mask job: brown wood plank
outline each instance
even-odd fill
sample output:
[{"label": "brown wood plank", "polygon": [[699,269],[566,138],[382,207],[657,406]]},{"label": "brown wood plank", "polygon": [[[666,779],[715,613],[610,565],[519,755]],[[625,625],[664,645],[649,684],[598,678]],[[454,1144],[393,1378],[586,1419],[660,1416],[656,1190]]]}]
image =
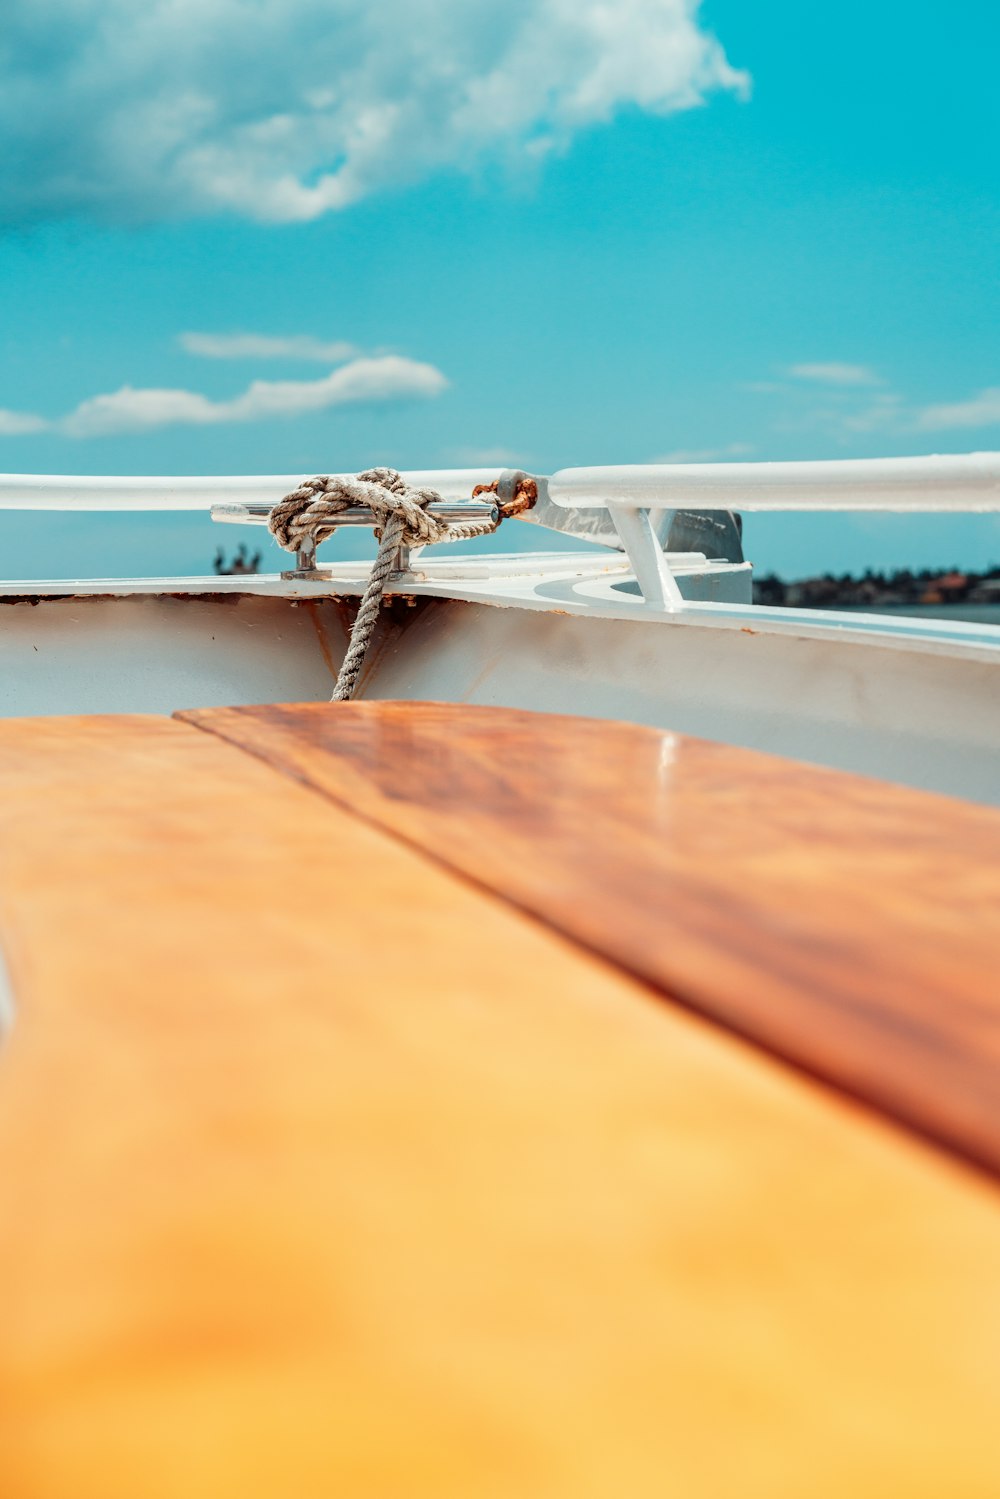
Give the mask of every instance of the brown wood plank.
[{"label": "brown wood plank", "polygon": [[451,705],[365,702],[205,710],[184,716],[407,838],[655,986],[994,1172],[1000,1171],[1000,813],[846,774],[632,725]]},{"label": "brown wood plank", "polygon": [[989,1183],[675,1007],[393,839],[217,740],[165,720],[47,720],[0,724],[0,935],[16,989],[17,1023],[0,1050],[0,1491],[6,1499],[397,1499],[660,1499],[666,1491],[694,1499],[991,1499],[1000,1489],[995,1417],[1000,1357],[1000,1198]]}]

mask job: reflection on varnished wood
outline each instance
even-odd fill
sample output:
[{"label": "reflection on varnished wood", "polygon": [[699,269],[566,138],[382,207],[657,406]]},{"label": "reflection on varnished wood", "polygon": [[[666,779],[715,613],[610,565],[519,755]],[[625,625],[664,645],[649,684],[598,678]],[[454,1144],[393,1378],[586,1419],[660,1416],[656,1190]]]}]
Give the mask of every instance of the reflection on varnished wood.
[{"label": "reflection on varnished wood", "polygon": [[0,1053],[0,1495],[15,1499],[705,1499],[990,1499],[1000,1491],[1000,1452],[994,1439],[1000,1326],[1000,1201],[991,1184],[703,1023],[391,837],[217,739],[161,718],[49,718],[0,723],[0,934],[16,989],[18,1023]]},{"label": "reflection on varnished wood", "polygon": [[766,755],[624,724],[453,705],[367,702],[210,710],[185,715],[417,844],[672,995],[994,1171],[1000,1166],[1000,813]]}]

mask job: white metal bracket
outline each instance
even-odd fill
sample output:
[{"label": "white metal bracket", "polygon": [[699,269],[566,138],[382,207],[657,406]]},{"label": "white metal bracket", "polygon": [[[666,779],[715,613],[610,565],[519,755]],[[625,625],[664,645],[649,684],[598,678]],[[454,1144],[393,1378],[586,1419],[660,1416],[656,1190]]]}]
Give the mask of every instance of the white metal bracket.
[{"label": "white metal bracket", "polygon": [[648,607],[670,613],[681,612],[686,605],[652,522],[647,508],[609,504],[609,511],[634,573],[645,603]]}]

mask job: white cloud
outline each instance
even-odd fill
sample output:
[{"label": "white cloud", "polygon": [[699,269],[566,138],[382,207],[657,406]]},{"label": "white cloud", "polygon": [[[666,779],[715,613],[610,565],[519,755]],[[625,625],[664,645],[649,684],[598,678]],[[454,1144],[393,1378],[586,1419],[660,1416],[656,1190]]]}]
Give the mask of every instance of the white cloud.
[{"label": "white cloud", "polygon": [[[855,434],[883,433],[897,437],[922,432],[1000,427],[1000,386],[985,389],[963,402],[933,404],[920,408],[906,395],[887,387],[874,371],[864,366],[832,364],[796,365],[787,372],[797,383],[758,382],[742,386],[745,390],[782,397],[783,410],[774,426],[779,432],[825,431],[845,441]],[[826,406],[816,409],[816,383],[827,386],[823,394]]]},{"label": "white cloud", "polygon": [[180,389],[138,389],[125,385],[116,392],[101,394],[84,401],[59,424],[62,431],[71,436],[84,438],[150,430],[169,425],[203,425],[222,419],[219,414],[224,408],[200,394]]},{"label": "white cloud", "polygon": [[864,386],[879,385],[881,381],[877,374],[868,367],[849,363],[829,362],[795,364],[787,372],[793,379],[835,386]]},{"label": "white cloud", "polygon": [[888,392],[877,394],[867,408],[844,417],[843,425],[850,430],[867,432],[881,429],[901,433],[987,428],[1000,425],[1000,386],[986,389],[964,402],[931,405],[917,410],[899,394]]},{"label": "white cloud", "polygon": [[935,405],[924,408],[918,415],[916,425],[922,430],[942,430],[966,428],[981,428],[1000,424],[1000,387],[992,387],[984,390],[966,402]]},{"label": "white cloud", "polygon": [[35,414],[0,408],[0,436],[8,436],[27,435],[44,430],[48,424],[45,419]]},{"label": "white cloud", "polygon": [[654,458],[651,462],[665,464],[697,463],[717,461],[748,456],[755,450],[750,444],[735,442],[720,447],[712,448],[680,448]]},{"label": "white cloud", "polygon": [[907,422],[905,403],[902,396],[895,392],[888,391],[876,395],[869,405],[862,409],[851,413],[845,413],[840,416],[841,425],[850,431],[871,432],[882,430],[897,430]]},{"label": "white cloud", "polygon": [[217,359],[278,359],[322,362],[330,366],[351,358],[358,352],[354,346],[344,341],[324,341],[308,335],[271,336],[248,333],[220,334],[185,332],[178,339],[185,352],[201,357]]},{"label": "white cloud", "polygon": [[497,157],[538,158],[629,107],[660,115],[696,107],[714,90],[747,91],[748,78],[730,66],[719,43],[698,24],[699,0],[407,0],[125,0],[6,0],[0,56],[0,216],[13,223],[74,215],[145,220],[228,211],[265,221],[305,221],[344,207],[389,183],[414,180],[440,168],[466,170]]},{"label": "white cloud", "polygon": [[83,438],[141,432],[172,425],[206,425],[252,421],[294,416],[351,403],[375,403],[434,397],[446,390],[448,381],[434,366],[397,356],[358,359],[315,381],[254,382],[240,395],[229,401],[214,401],[200,393],[179,389],[137,389],[129,386],[85,400],[57,425],[68,436]]}]

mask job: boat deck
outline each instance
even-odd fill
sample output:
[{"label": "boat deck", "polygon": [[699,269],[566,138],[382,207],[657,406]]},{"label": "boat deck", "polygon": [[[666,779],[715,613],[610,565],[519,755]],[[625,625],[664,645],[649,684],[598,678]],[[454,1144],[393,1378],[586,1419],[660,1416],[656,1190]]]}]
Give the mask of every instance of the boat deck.
[{"label": "boat deck", "polygon": [[1000,1342],[998,1083],[1000,813],[652,730],[498,710],[361,703],[205,711],[184,716],[11,720],[0,724],[0,926],[16,1017],[0,1056],[0,1492],[11,1499],[242,1499],[263,1495],[567,1499],[676,1492],[692,1499],[993,1498],[1000,1486],[995,1421]]}]

